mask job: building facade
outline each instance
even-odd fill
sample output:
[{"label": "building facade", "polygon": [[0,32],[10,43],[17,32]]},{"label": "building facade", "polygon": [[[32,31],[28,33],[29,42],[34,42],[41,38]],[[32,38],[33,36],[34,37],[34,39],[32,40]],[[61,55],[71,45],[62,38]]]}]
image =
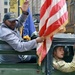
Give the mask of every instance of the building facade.
[{"label": "building facade", "polygon": [[69,21],[66,27],[67,30],[66,33],[74,33],[75,35],[75,0],[66,0],[67,4],[68,10]]},{"label": "building facade", "polygon": [[40,12],[40,10],[41,0],[30,0],[30,7],[32,14],[39,14]]},{"label": "building facade", "polygon": [[5,13],[9,12],[9,0],[0,0],[0,24],[2,21]]},{"label": "building facade", "polygon": [[[4,14],[10,11],[9,7],[10,9],[10,0],[1,0],[0,5],[0,24],[2,22]],[[32,0],[28,1],[30,2],[30,9],[32,14],[39,14],[40,12],[40,6],[41,0]],[[14,1],[15,0],[13,0],[13,1]],[[17,0],[17,1],[18,1],[19,0]]]}]

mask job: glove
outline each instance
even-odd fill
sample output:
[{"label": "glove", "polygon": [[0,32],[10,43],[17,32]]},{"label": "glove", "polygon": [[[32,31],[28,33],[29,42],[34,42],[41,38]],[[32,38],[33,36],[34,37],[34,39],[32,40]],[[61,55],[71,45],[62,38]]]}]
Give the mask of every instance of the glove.
[{"label": "glove", "polygon": [[31,38],[27,35],[22,37],[24,38],[22,39],[27,40],[31,40]]}]

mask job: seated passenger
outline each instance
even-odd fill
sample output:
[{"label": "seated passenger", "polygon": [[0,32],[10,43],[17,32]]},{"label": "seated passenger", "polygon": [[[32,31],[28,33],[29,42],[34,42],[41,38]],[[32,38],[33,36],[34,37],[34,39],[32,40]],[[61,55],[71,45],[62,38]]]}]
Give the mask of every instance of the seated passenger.
[{"label": "seated passenger", "polygon": [[[18,27],[22,26],[26,19],[28,15],[28,12],[27,11],[29,6],[29,2],[27,0],[23,3],[22,7],[20,7],[22,11],[22,15],[17,19],[15,18],[15,14],[13,13],[7,13],[4,15],[3,22],[0,27],[0,38],[1,40],[6,42],[15,50],[19,52],[22,52],[30,50],[37,47],[37,43],[43,42],[44,38],[40,37],[37,38],[30,41],[26,42],[23,41],[22,36],[21,38],[19,31],[15,28],[20,28]],[[25,55],[26,56],[22,55],[12,55],[14,54],[9,55],[5,54],[1,54],[3,55],[0,55],[0,63],[15,63],[23,61],[27,61],[32,59],[31,56]],[[6,50],[5,48],[4,50]]]},{"label": "seated passenger", "polygon": [[63,72],[71,72],[75,71],[75,51],[74,54],[73,58],[71,62],[65,62],[63,59],[65,51],[64,52],[64,47],[62,46],[58,46],[54,48],[53,53],[53,66],[54,68]]}]

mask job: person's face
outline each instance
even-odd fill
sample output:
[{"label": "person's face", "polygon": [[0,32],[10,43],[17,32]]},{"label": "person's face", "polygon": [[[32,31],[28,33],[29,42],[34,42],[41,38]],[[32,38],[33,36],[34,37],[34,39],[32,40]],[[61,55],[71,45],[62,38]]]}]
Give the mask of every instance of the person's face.
[{"label": "person's face", "polygon": [[6,20],[5,23],[6,25],[12,29],[14,29],[16,24],[16,21],[10,21]]},{"label": "person's face", "polygon": [[64,48],[62,47],[58,47],[57,50],[54,51],[54,55],[57,59],[58,58],[62,59],[64,56]]}]

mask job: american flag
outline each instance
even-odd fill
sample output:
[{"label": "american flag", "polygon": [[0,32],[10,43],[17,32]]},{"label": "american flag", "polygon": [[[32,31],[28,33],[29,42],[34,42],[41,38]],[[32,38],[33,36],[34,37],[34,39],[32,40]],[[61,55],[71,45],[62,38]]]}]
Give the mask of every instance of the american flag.
[{"label": "american flag", "polygon": [[67,9],[66,0],[41,0],[41,4],[40,15],[40,19],[39,30],[39,34],[42,38],[42,36],[46,38],[46,39],[43,43],[39,43],[37,49],[37,54],[39,57],[39,66],[43,60],[48,52],[51,46],[52,42],[53,35],[58,32],[64,30],[65,26],[68,22],[68,14]]}]

